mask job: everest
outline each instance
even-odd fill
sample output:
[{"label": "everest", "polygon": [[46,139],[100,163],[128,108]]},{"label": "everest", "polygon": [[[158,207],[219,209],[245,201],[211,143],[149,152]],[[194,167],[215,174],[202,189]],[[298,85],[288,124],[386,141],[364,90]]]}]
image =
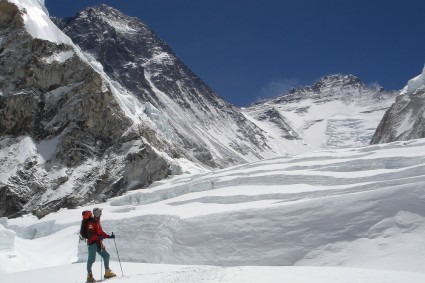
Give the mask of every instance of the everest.
[{"label": "everest", "polygon": [[[167,45],[154,34],[143,22],[136,18],[126,16],[117,10],[105,5],[85,9],[73,17],[64,19],[54,19],[55,23],[85,52],[94,57],[103,67],[105,73],[113,80],[117,82],[141,101],[158,109],[167,122],[157,128],[171,141],[183,149],[187,158],[195,162],[216,168],[258,160],[276,155],[269,146],[263,132],[241,114],[239,110],[219,97],[181,62]],[[155,121],[158,115],[151,114],[149,118]]]}]

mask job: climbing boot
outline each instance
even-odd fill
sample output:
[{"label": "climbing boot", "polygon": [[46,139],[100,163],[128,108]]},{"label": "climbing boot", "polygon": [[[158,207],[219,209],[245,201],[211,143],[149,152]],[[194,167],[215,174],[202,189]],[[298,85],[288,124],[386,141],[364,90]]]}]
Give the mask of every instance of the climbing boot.
[{"label": "climbing boot", "polygon": [[113,270],[107,269],[104,275],[104,278],[107,279],[113,277],[114,277],[117,275],[111,271]]}]

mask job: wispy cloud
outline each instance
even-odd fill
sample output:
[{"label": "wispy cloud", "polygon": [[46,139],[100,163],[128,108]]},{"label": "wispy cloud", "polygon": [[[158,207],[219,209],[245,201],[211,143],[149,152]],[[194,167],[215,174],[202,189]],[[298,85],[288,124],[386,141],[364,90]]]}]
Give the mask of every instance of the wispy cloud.
[{"label": "wispy cloud", "polygon": [[374,88],[378,90],[382,88],[382,85],[378,82],[371,82],[373,83],[369,83],[368,85],[370,88]]},{"label": "wispy cloud", "polygon": [[280,78],[271,81],[260,90],[259,99],[267,99],[274,98],[280,95],[284,94],[288,92],[293,88],[299,85],[299,80],[294,78]]}]

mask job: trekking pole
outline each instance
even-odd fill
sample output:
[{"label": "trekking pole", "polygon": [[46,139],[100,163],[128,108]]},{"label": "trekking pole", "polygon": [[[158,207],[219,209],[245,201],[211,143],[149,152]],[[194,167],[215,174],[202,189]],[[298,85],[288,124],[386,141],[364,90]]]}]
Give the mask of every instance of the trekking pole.
[{"label": "trekking pole", "polygon": [[103,261],[103,258],[101,254],[101,263],[100,261],[101,267],[101,274],[100,279],[102,282],[103,278],[102,280],[103,269],[102,265]]},{"label": "trekking pole", "polygon": [[[117,254],[119,261],[122,274],[122,276],[124,276],[122,267],[118,251],[115,239],[115,237],[113,238],[114,240],[114,242]],[[112,234],[113,235],[114,235],[113,231]]]}]

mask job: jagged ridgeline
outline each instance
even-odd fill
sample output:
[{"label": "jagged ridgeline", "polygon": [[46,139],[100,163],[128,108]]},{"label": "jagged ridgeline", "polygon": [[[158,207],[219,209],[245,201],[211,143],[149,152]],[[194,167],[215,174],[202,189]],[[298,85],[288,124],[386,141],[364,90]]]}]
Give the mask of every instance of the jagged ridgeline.
[{"label": "jagged ridgeline", "polygon": [[[234,107],[220,98],[182,63],[177,59],[168,46],[154,35],[140,20],[128,17],[116,10],[106,6],[86,9],[72,18],[54,20],[72,39],[65,35],[49,18],[43,4],[36,0],[11,0],[0,2],[0,75],[2,79],[0,83],[0,216],[15,216],[31,212],[41,217],[62,207],[73,207],[90,202],[97,202],[132,189],[145,188],[153,182],[182,172],[181,161],[208,167],[223,167],[269,157],[276,154],[268,145],[262,131],[247,119]],[[73,40],[81,46],[76,47]]]}]

